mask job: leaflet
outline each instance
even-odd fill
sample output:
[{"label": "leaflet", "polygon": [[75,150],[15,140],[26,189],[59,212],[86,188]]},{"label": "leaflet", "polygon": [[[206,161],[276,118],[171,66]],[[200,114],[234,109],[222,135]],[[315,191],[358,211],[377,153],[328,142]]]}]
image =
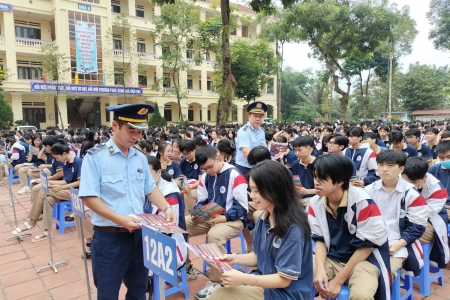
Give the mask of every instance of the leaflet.
[{"label": "leaflet", "polygon": [[201,216],[204,220],[204,221],[208,221],[214,218],[218,215],[221,215],[225,210],[223,207],[214,202],[211,202],[199,208],[189,210],[189,212],[193,217],[197,216]]},{"label": "leaflet", "polygon": [[141,218],[141,225],[145,225],[150,227],[159,232],[166,233],[166,234],[173,233],[187,233],[187,231],[181,228],[175,224],[167,222],[165,218],[163,216],[154,214],[148,214],[142,213],[144,214],[136,214],[136,217]]},{"label": "leaflet", "polygon": [[270,147],[270,151],[274,153],[276,155],[272,157],[272,160],[276,160],[277,159],[283,154],[286,152],[288,145],[288,143],[285,143],[271,142]]},{"label": "leaflet", "polygon": [[216,244],[212,243],[207,244],[195,245],[185,243],[187,246],[193,253],[207,262],[212,266],[218,269],[225,271],[233,270],[233,266],[230,265],[227,261],[223,261],[219,259],[223,255]]}]

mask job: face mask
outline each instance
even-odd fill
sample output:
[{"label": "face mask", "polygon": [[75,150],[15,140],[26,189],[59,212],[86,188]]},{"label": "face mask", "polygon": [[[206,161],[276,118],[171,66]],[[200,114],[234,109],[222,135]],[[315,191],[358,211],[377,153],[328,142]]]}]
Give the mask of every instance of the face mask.
[{"label": "face mask", "polygon": [[446,160],[448,161],[441,161],[440,164],[443,169],[450,169],[450,160]]}]

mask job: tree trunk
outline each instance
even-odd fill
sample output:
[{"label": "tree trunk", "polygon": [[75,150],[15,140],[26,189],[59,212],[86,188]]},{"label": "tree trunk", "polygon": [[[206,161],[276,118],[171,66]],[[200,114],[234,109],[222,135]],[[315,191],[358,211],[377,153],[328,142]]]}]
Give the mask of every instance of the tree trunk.
[{"label": "tree trunk", "polygon": [[232,101],[234,97],[234,93],[235,83],[234,78],[231,72],[231,59],[229,38],[230,30],[230,13],[229,0],[221,0],[220,4],[221,6],[222,26],[223,24],[221,49],[222,51],[222,89],[219,98],[217,110],[216,125],[222,125],[227,123],[229,113],[232,107]]},{"label": "tree trunk", "polygon": [[[55,97],[54,95],[54,115],[55,123],[55,127],[58,127],[59,114],[58,97],[58,92]],[[58,84],[57,87],[58,89]]]},{"label": "tree trunk", "polygon": [[365,122],[366,120],[366,102],[363,89],[363,81],[361,72],[359,73],[360,85],[360,91],[361,97],[363,104],[363,118]]},{"label": "tree trunk", "polygon": [[[279,69],[278,73],[277,88],[278,91],[277,96],[277,113],[278,123],[282,123],[281,103],[281,97],[282,77],[283,67],[284,47],[284,41],[281,41],[281,56],[279,53],[280,58]],[[278,50],[278,40],[277,42],[277,52]]]},{"label": "tree trunk", "polygon": [[174,72],[172,78],[175,85],[177,101],[178,106],[179,110],[179,119],[182,126],[184,123],[184,118],[182,112],[181,102],[180,89],[180,77],[179,73],[177,78],[175,75],[175,73]]}]

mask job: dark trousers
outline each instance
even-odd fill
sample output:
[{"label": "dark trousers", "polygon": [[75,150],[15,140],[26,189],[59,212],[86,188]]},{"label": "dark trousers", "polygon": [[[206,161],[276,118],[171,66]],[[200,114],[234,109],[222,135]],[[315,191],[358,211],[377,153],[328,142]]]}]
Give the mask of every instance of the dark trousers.
[{"label": "dark trousers", "polygon": [[123,281],[127,289],[126,300],[145,300],[148,280],[148,270],[144,265],[143,257],[142,230],[137,230],[132,233],[112,233],[95,230],[93,240],[91,244],[92,264],[94,283],[97,288],[97,300],[113,300],[118,298],[120,288]]},{"label": "dark trousers", "polygon": [[248,168],[238,165],[235,166],[238,171],[245,177],[250,170],[250,168]]}]

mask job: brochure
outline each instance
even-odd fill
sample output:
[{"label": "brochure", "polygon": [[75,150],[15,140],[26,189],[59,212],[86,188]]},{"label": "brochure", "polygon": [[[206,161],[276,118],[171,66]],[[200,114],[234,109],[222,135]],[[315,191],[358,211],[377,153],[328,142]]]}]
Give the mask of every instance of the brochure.
[{"label": "brochure", "polygon": [[136,214],[136,217],[141,218],[141,225],[146,225],[156,230],[156,231],[168,234],[171,233],[187,233],[187,231],[181,228],[175,224],[167,222],[165,218],[163,216],[154,214],[148,214],[142,213],[144,214]]},{"label": "brochure", "polygon": [[285,143],[271,142],[270,147],[270,152],[272,152],[276,155],[272,157],[272,160],[276,160],[281,157],[280,156],[286,152],[288,145],[288,143]]},{"label": "brochure", "polygon": [[195,209],[189,210],[189,212],[193,217],[196,216],[200,216],[205,220],[203,221],[208,221],[212,219],[218,215],[221,215],[225,210],[223,207],[214,202],[211,202],[199,208]]},{"label": "brochure", "polygon": [[234,268],[226,261],[221,261],[219,258],[223,255],[216,244],[213,243],[197,245],[188,244],[186,243],[187,246],[194,254],[208,262],[211,266],[215,267],[224,271],[228,271]]}]

